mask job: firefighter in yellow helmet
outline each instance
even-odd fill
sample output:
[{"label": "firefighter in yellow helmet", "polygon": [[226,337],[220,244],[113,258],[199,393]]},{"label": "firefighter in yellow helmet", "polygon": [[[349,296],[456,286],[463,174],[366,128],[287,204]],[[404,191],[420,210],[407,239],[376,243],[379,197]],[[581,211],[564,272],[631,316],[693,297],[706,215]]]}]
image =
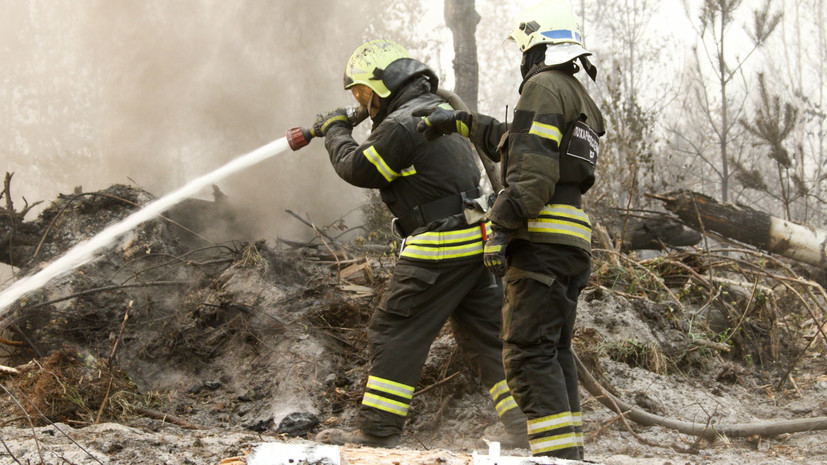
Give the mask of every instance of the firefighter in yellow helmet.
[{"label": "firefighter in yellow helmet", "polygon": [[317,441],[334,444],[351,443],[390,447],[397,445],[429,348],[447,321],[451,321],[457,343],[490,393],[507,433],[495,439],[510,447],[528,447],[524,415],[519,411],[506,383],[502,360],[502,342],[500,338],[502,292],[483,262],[483,249],[489,230],[482,214],[472,215],[483,196],[479,187],[480,173],[470,144],[458,134],[429,141],[416,129],[420,119],[411,115],[415,110],[448,104],[436,94],[438,79],[424,63],[411,58],[403,47],[391,41],[378,40],[359,46],[346,65],[344,85],[369,112],[374,127],[365,142],[357,143],[343,109],[318,116],[313,133],[325,137],[325,145],[336,173],[351,185],[378,189],[383,201],[395,216],[396,232],[405,240],[389,286],[367,328],[371,352],[371,368],[359,410],[357,431],[330,429],[318,433]]},{"label": "firefighter in yellow helmet", "polygon": [[487,116],[476,113],[432,108],[415,114],[424,117],[418,128],[431,138],[455,132],[467,133],[473,143],[495,161],[501,161],[503,188],[488,214],[493,230],[485,246],[484,261],[495,274],[504,275],[505,287],[502,336],[504,343],[503,357],[508,384],[516,401],[528,418],[527,426],[532,454],[583,459],[583,439],[576,366],[571,346],[578,297],[590,277],[591,228],[588,215],[582,210],[582,197],[595,182],[594,167],[598,156],[599,136],[605,132],[602,113],[575,75],[582,68],[591,79],[596,79],[596,69],[587,58],[591,53],[584,48],[579,23],[566,0],[546,0],[527,9],[521,14],[511,35],[522,52],[520,97],[511,123],[507,125]]}]

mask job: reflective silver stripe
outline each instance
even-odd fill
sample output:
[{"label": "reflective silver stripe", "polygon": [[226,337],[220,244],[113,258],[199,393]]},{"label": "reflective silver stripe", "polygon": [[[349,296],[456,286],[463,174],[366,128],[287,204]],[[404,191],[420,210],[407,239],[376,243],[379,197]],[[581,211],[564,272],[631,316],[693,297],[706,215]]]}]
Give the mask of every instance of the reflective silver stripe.
[{"label": "reflective silver stripe", "polygon": [[571,447],[577,447],[578,445],[577,439],[575,433],[568,433],[564,434],[551,436],[533,440],[530,441],[530,448],[533,455],[536,455],[545,452],[563,449]]},{"label": "reflective silver stripe", "polygon": [[573,219],[585,222],[591,224],[588,215],[583,210],[573,206],[560,204],[548,204],[543,207],[538,216],[539,217],[546,215],[550,215]]},{"label": "reflective silver stripe", "polygon": [[411,386],[406,385],[389,380],[373,376],[369,376],[366,387],[375,390],[384,392],[408,399],[412,398],[415,388]]},{"label": "reflective silver stripe", "polygon": [[503,380],[492,387],[489,392],[493,400],[496,400],[501,395],[510,391],[509,390],[506,380]]},{"label": "reflective silver stripe", "polygon": [[[483,247],[481,225],[465,229],[441,232],[428,232],[408,237],[400,256],[411,258],[431,260],[439,260],[471,256],[483,253]],[[487,233],[490,233],[490,226],[487,222],[485,225]],[[452,245],[450,244],[465,243],[460,245]]]},{"label": "reflective silver stripe", "polygon": [[385,398],[380,396],[369,393],[365,393],[361,404],[372,407],[398,415],[402,416],[406,416],[410,405],[404,403]]},{"label": "reflective silver stripe", "polygon": [[528,232],[536,232],[555,233],[575,236],[587,241],[591,242],[591,229],[583,226],[557,220],[541,219],[536,219],[528,221]]},{"label": "reflective silver stripe", "polygon": [[416,170],[414,166],[413,165],[407,168],[406,168],[401,171],[401,176],[408,176],[416,174]]},{"label": "reflective silver stripe", "polygon": [[[573,206],[558,204],[551,204],[543,207],[538,217],[529,219],[527,223],[529,232],[548,233],[554,233],[574,236],[591,243],[591,230],[589,216],[582,210]],[[546,216],[553,216],[556,218],[549,218]]]},{"label": "reflective silver stripe", "polygon": [[584,435],[582,429],[582,417],[581,412],[572,412],[572,416],[573,422],[575,428],[575,432],[578,445],[580,447],[584,446]]},{"label": "reflective silver stripe", "polygon": [[408,244],[402,252],[401,256],[412,258],[427,259],[435,260],[444,259],[465,257],[483,253],[483,244],[481,241],[476,243],[470,244],[463,246],[452,246],[435,248],[431,247],[424,247]]},{"label": "reflective silver stripe", "polygon": [[460,230],[441,232],[428,232],[408,237],[408,244],[421,244],[438,245],[462,242],[482,238],[481,230],[480,226],[473,226],[475,227]]},{"label": "reflective silver stripe", "polygon": [[562,137],[562,133],[556,126],[539,122],[534,120],[529,130],[529,134],[533,134],[544,138],[552,140],[559,144]]},{"label": "reflective silver stripe", "polygon": [[496,405],[496,410],[499,416],[502,416],[506,412],[511,409],[517,407],[516,401],[514,400],[512,396],[508,396]]},{"label": "reflective silver stripe", "polygon": [[375,146],[371,146],[363,152],[368,161],[372,163],[383,177],[389,182],[393,181],[401,175],[390,168],[376,150]]},{"label": "reflective silver stripe", "polygon": [[573,421],[571,412],[561,412],[563,413],[544,417],[528,421],[528,434],[535,434],[563,427],[569,426],[573,427]]}]

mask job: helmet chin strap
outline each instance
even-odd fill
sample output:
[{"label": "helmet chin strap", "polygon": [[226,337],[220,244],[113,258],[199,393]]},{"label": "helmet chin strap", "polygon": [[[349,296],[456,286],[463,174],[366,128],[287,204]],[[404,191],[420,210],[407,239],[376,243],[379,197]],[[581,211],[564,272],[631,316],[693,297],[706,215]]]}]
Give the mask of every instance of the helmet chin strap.
[{"label": "helmet chin strap", "polygon": [[579,57],[579,61],[580,61],[584,69],[588,75],[592,80],[592,81],[596,81],[597,72],[597,68],[591,63],[585,55]]}]

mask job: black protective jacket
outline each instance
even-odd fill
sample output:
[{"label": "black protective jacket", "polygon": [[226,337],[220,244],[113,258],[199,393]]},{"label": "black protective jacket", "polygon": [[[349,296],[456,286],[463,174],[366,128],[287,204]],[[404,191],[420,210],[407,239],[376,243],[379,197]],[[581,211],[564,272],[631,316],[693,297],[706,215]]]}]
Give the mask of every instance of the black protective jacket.
[{"label": "black protective jacket", "polygon": [[[332,165],[339,176],[352,185],[380,190],[382,200],[396,217],[408,216],[414,208],[444,198],[477,189],[480,179],[480,172],[475,162],[475,156],[468,142],[458,134],[428,142],[416,127],[421,118],[412,116],[414,110],[425,107],[429,108],[444,103],[443,99],[430,92],[428,81],[422,76],[405,86],[387,103],[384,119],[374,121],[373,131],[364,143],[360,144],[353,139],[350,127],[343,125],[331,127],[324,138]],[[443,231],[466,227],[462,213],[446,218],[433,219],[418,228],[404,231],[405,235],[417,234],[427,231]]]},{"label": "black protective jacket", "polygon": [[502,175],[504,188],[488,215],[493,223],[513,231],[512,239],[527,239],[537,242],[573,245],[589,251],[591,231],[588,217],[581,209],[581,194],[586,192],[594,183],[594,163],[597,157],[596,136],[593,161],[567,154],[567,142],[573,132],[576,121],[582,121],[599,136],[605,132],[602,114],[583,86],[570,70],[547,68],[536,68],[523,83],[512,123],[508,125],[485,115],[473,114],[469,137],[475,145],[494,161],[502,161]]}]

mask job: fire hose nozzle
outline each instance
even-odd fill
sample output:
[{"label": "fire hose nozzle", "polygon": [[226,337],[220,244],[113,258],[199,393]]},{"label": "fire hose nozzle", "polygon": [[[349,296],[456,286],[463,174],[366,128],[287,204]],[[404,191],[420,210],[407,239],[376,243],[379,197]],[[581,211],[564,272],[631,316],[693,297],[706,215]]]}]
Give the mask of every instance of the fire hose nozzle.
[{"label": "fire hose nozzle", "polygon": [[291,149],[295,151],[307,145],[314,136],[309,128],[296,127],[288,130],[286,134],[287,141]]},{"label": "fire hose nozzle", "polygon": [[[296,127],[288,130],[286,133],[287,142],[292,150],[296,151],[309,144],[310,140],[316,136],[313,132],[311,128]],[[348,121],[351,126],[357,126],[369,116],[366,108],[360,106],[358,107],[347,107],[346,112]]]}]

